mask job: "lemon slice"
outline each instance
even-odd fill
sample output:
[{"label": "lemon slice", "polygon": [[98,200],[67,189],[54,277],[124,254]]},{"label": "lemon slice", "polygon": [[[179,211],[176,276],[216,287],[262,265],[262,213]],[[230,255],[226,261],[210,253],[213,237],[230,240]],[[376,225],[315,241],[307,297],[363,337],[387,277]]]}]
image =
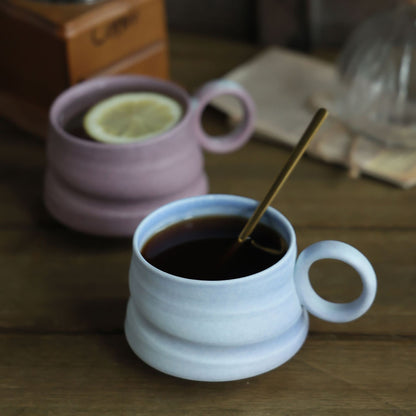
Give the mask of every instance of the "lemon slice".
[{"label": "lemon slice", "polygon": [[182,115],[182,109],[179,103],[173,99],[167,96],[155,93],[147,92],[136,92],[134,93],[122,93],[103,100],[91,108],[86,114],[83,121],[84,127],[87,133],[95,140],[107,143],[129,143],[144,140],[168,130],[176,124]]}]

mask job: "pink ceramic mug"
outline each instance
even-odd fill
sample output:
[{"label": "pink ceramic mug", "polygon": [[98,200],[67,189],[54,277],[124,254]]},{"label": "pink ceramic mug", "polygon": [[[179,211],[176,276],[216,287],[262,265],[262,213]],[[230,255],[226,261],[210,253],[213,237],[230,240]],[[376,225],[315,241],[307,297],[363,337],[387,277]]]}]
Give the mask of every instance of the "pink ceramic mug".
[{"label": "pink ceramic mug", "polygon": [[[118,236],[131,236],[140,221],[150,212],[163,204],[180,198],[208,193],[208,181],[204,170],[203,150],[220,153],[233,151],[243,145],[249,138],[253,130],[254,106],[250,96],[236,83],[225,80],[212,81],[206,84],[191,98],[184,89],[171,82],[144,76],[125,75],[95,78],[72,87],[61,94],[54,102],[50,111],[50,122],[47,147],[47,165],[45,177],[44,202],[49,212],[59,221],[76,230],[97,235]],[[85,140],[70,134],[64,128],[68,121],[100,100],[115,94],[129,91],[152,91],[172,97],[183,106],[183,115],[180,121],[168,131],[140,142],[124,144],[106,144]],[[242,122],[228,135],[221,137],[208,137],[201,125],[202,113],[209,102],[219,95],[232,95],[241,102],[244,114]]]}]

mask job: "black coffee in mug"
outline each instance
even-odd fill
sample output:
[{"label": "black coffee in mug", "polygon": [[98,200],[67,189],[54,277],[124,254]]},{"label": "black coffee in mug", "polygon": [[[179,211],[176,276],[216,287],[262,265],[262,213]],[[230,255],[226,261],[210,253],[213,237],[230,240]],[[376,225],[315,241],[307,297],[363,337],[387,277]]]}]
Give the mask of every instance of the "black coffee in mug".
[{"label": "black coffee in mug", "polygon": [[68,121],[64,126],[64,130],[66,131],[73,136],[77,137],[81,139],[90,141],[94,141],[94,140],[87,132],[84,127],[83,122],[85,115],[88,111],[84,111],[82,112],[77,114]]},{"label": "black coffee in mug", "polygon": [[287,250],[287,243],[277,231],[262,223],[258,224],[250,237],[243,243],[236,246],[237,238],[247,221],[246,218],[234,216],[208,216],[186,220],[175,224],[164,229],[150,238],[145,244],[141,251],[144,258],[156,268],[174,275],[190,279],[207,280],[224,280],[244,277],[261,271],[273,265],[283,257]]}]

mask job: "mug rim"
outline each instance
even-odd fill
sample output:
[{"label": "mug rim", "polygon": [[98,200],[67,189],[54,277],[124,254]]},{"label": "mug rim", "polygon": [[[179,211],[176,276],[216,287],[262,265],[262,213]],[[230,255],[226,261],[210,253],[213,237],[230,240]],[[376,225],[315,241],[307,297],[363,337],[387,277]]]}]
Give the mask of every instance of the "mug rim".
[{"label": "mug rim", "polygon": [[[240,282],[246,282],[261,278],[264,274],[268,273],[272,270],[277,271],[288,263],[293,256],[295,258],[297,253],[296,236],[294,229],[289,220],[279,211],[273,207],[268,207],[264,215],[271,215],[279,220],[279,222],[289,234],[289,239],[285,239],[288,245],[286,253],[274,264],[258,272],[245,276],[235,278],[220,280],[204,280],[187,278],[166,272],[154,266],[143,257],[138,242],[139,236],[151,221],[167,212],[183,207],[188,206],[195,202],[202,200],[209,200],[228,203],[240,204],[240,206],[249,207],[252,205],[254,209],[258,201],[251,198],[229,194],[206,194],[191,197],[183,198],[166,204],[153,211],[149,214],[140,222],[135,231],[132,240],[133,252],[133,256],[152,272],[157,272],[159,276],[171,280],[187,284],[194,284],[210,286],[231,285]],[[154,231],[149,234],[141,247],[158,232],[159,232],[167,227],[193,217],[189,216],[184,216],[179,220],[173,221]],[[193,218],[203,217],[206,215],[200,214]],[[222,215],[218,212],[213,212],[213,216],[217,214]]]},{"label": "mug rim", "polygon": [[[49,111],[49,124],[58,135],[65,140],[76,145],[92,149],[101,149],[105,148],[114,150],[141,147],[154,144],[165,139],[175,133],[190,119],[192,106],[191,98],[187,91],[179,85],[168,80],[145,75],[140,75],[128,74],[126,75],[112,75],[98,76],[94,78],[88,79],[70,87],[60,93],[54,100]],[[102,91],[108,88],[107,85],[117,86],[138,85],[144,82],[147,82],[174,90],[183,98],[183,103],[185,107],[181,118],[174,126],[166,131],[142,141],[127,143],[105,143],[97,141],[92,141],[84,140],[67,132],[59,121],[59,114],[72,103],[87,95],[97,89]]]}]

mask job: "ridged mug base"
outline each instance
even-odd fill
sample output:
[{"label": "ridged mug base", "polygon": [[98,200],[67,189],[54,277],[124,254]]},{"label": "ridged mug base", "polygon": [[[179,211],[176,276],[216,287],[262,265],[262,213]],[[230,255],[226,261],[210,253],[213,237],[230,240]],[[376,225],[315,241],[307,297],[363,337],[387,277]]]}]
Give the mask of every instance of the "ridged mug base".
[{"label": "ridged mug base", "polygon": [[48,169],[45,176],[44,197],[45,206],[51,215],[58,221],[75,230],[99,236],[131,237],[141,220],[152,211],[169,202],[186,197],[202,195],[208,193],[208,181],[206,175],[202,174],[194,181],[174,193],[160,196],[133,199],[129,200],[110,200],[79,192],[69,186],[52,171]]},{"label": "ridged mug base", "polygon": [[200,343],[193,343],[173,336],[161,331],[141,316],[140,316],[131,299],[128,303],[125,324],[125,332],[128,343],[137,356],[150,366],[164,373],[180,378],[198,381],[217,382],[237,380],[256,376],[274,369],[286,362],[296,354],[303,344],[307,336],[309,324],[308,313],[303,308],[301,314],[294,324],[283,333],[279,334],[275,337],[256,343],[246,345],[226,346],[205,345]]}]

